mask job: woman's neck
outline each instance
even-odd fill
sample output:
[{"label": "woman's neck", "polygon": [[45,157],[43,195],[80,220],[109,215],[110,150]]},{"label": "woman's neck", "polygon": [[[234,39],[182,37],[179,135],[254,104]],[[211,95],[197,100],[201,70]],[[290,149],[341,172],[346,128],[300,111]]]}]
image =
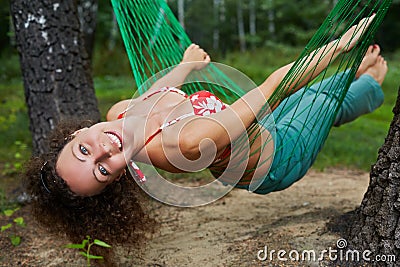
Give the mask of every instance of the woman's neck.
[{"label": "woman's neck", "polygon": [[162,93],[164,94],[155,95],[145,101],[140,102],[136,102],[134,106],[130,107],[125,116],[123,128],[124,128],[124,134],[130,139],[127,139],[130,145],[129,155],[133,157],[141,151],[143,152],[146,142],[154,133],[158,132],[161,126],[166,122],[174,119],[186,113],[192,112],[193,108],[188,100],[182,96],[174,93]]}]

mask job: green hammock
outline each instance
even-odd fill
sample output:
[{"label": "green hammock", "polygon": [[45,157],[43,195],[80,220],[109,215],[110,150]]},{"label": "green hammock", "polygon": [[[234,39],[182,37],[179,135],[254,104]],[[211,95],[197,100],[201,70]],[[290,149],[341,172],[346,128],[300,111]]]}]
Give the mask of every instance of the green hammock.
[{"label": "green hammock", "polygon": [[[186,48],[192,43],[164,0],[112,0],[113,7],[132,68],[135,81],[140,93],[145,92],[148,88],[147,80],[155,74],[179,63]],[[377,14],[374,20],[354,49],[347,53],[343,54],[313,81],[323,80],[328,74],[333,75],[348,70],[350,74],[347,79],[345,88],[331,88],[330,90],[336,91],[340,90],[339,94],[340,98],[336,107],[336,113],[347,91],[366,52],[391,3],[389,0],[375,1],[369,0],[340,0],[307,45],[289,72],[269,100],[265,106],[264,113],[269,113],[269,106],[273,106],[287,95],[287,86],[299,81],[295,78],[304,73],[305,67],[302,60],[313,51],[337,38],[352,26],[357,23],[364,17],[371,16],[373,12]],[[208,90],[222,98],[226,103],[231,103],[247,92],[245,91],[216,66],[211,63],[209,70],[213,82],[209,84],[205,83],[198,84],[194,83],[184,86],[183,90],[189,94],[199,90]],[[249,135],[260,128],[255,122],[248,130]],[[291,107],[283,107],[280,112],[284,114]],[[309,149],[319,150],[315,148],[310,140]],[[330,123],[333,124],[334,117],[329,117]],[[329,131],[325,131],[322,135],[326,137]],[[320,115],[324,117],[324,110],[321,110]],[[236,140],[238,144],[244,140]],[[290,153],[286,160],[290,160]],[[216,81],[221,86],[215,85]],[[276,146],[276,150],[282,149]]]}]

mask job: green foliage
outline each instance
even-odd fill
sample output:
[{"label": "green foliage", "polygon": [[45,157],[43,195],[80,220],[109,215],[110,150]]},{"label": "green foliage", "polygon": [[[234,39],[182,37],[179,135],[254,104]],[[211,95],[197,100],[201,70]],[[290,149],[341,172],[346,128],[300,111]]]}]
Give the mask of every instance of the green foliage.
[{"label": "green foliage", "polygon": [[[249,36],[250,0],[241,0],[245,33],[249,45],[263,46],[265,39],[290,45],[303,45],[315,31],[332,8],[335,1],[305,0],[290,1],[284,0],[253,0],[255,4],[256,30],[256,36]],[[184,0],[185,29],[193,41],[199,43],[209,52],[214,48],[213,39],[214,30],[218,29],[220,33],[220,43],[217,49],[222,52],[238,50],[237,19],[238,0],[228,0],[220,1],[212,0],[192,1]],[[112,75],[120,69],[111,66],[117,62],[121,62],[118,54],[123,46],[119,31],[116,26],[110,1],[98,1],[97,25],[95,45],[97,51],[108,51],[103,55],[113,60],[113,56],[118,56],[117,60],[105,61],[104,70],[109,70]],[[400,9],[400,0],[394,0],[382,27],[382,34],[378,34],[377,38],[380,43],[384,44],[385,48],[393,51],[400,47],[400,42],[397,36],[400,26],[400,22],[397,17]],[[13,36],[9,13],[10,0],[0,0],[0,52],[3,58],[9,56],[19,59],[15,52]],[[2,61],[0,68],[0,80],[9,79],[20,75],[18,60]],[[168,0],[168,4],[173,11],[177,15],[178,0]],[[107,72],[99,72],[102,68],[100,64],[95,67],[95,72],[102,75]],[[214,5],[219,2],[219,9]],[[272,33],[271,26],[275,29]]]},{"label": "green foliage", "polygon": [[95,76],[103,76],[124,77],[131,75],[131,69],[127,55],[126,55],[124,46],[122,44],[118,44],[117,46],[112,49],[110,49],[104,45],[100,46],[96,46],[93,56],[93,72]]},{"label": "green foliage", "polygon": [[98,98],[98,105],[103,118],[104,120],[107,111],[117,102],[122,100],[129,99],[133,96],[136,90],[133,80],[130,76],[120,76],[116,77],[110,76],[101,76],[95,78],[94,82],[96,90],[96,94]]},{"label": "green foliage", "polygon": [[7,199],[6,195],[3,189],[1,187],[0,189],[0,213],[7,209],[8,209],[9,205],[9,203]]},{"label": "green foliage", "polygon": [[16,246],[20,245],[21,241],[21,237],[17,233],[17,228],[20,227],[24,227],[26,226],[23,217],[18,217],[12,218],[12,217],[17,210],[19,210],[19,208],[14,208],[16,209],[8,209],[3,211],[3,214],[11,220],[13,220],[11,222],[5,225],[1,226],[0,232],[3,232],[9,229],[10,229],[11,233],[8,236],[12,245]]},{"label": "green foliage", "polygon": [[1,226],[1,232],[2,232],[12,227],[12,223],[9,223],[6,225]]},{"label": "green foliage", "polygon": [[[27,109],[26,109],[24,101],[23,91],[20,85],[20,81],[15,81],[7,82],[3,81],[3,83],[0,83],[0,92],[1,90],[0,99],[0,131],[4,132],[8,131],[17,120],[20,112],[24,112],[25,113]],[[4,59],[1,63],[11,60],[11,59],[8,60]]]},{"label": "green foliage", "polygon": [[[324,19],[331,10],[332,6],[331,1],[307,0],[292,1],[280,0],[274,0],[270,1],[262,0],[254,0],[255,4],[256,30],[256,36],[250,36],[250,1],[241,1],[244,29],[249,47],[263,47],[265,40],[272,41],[289,45],[304,45],[314,33]],[[203,1],[185,1],[185,29],[189,36],[194,42],[198,43],[208,51],[212,50],[214,46],[213,41],[213,34],[215,29],[218,28],[221,42],[218,49],[231,51],[238,50],[238,18],[237,14],[239,6],[239,0],[225,0],[222,6],[221,1],[205,0]],[[171,0],[167,2],[177,17],[178,14],[178,0]],[[275,30],[271,32],[271,27]]]},{"label": "green foliage", "polygon": [[94,255],[90,254],[90,250],[93,245],[95,245],[106,248],[111,248],[111,246],[105,242],[97,239],[92,240],[90,236],[86,236],[86,238],[82,240],[82,243],[76,244],[68,244],[64,246],[67,248],[76,249],[80,250],[79,253],[87,259],[87,266],[91,266],[90,260],[101,260],[105,258],[102,256]]},{"label": "green foliage", "polygon": [[[331,6],[328,1],[310,0],[292,1],[274,0],[266,11],[272,9],[275,16],[275,34],[274,39],[275,41],[289,45],[298,46],[304,46],[313,35],[331,10]],[[299,12],[300,9],[303,12]]]},{"label": "green foliage", "polygon": [[398,18],[400,11],[400,1],[394,0],[391,5],[380,29],[376,37],[377,41],[381,46],[384,50],[392,52],[400,48],[400,40],[397,36],[400,28],[400,21]]},{"label": "green foliage", "polygon": [[6,60],[2,60],[0,66],[0,81],[10,81],[14,79],[21,76],[21,70],[19,62],[19,57],[15,50],[11,48],[6,48],[0,55],[1,58],[8,59]]},{"label": "green foliage", "polygon": [[[0,81],[0,152],[0,174],[14,174],[20,167],[20,163],[24,162],[30,155],[30,150],[31,136],[29,130],[29,122],[22,83],[20,77],[17,81],[15,78],[9,81]],[[4,63],[9,60],[13,60],[13,57],[5,57],[0,59],[1,62]]]},{"label": "green foliage", "polygon": [[12,245],[16,246],[20,245],[21,241],[21,237],[19,236],[14,235],[10,235],[10,238]]},{"label": "green foliage", "polygon": [[15,140],[14,145],[16,147],[16,151],[14,154],[14,158],[12,162],[7,162],[4,164],[4,168],[2,172],[2,175],[9,175],[19,173],[22,169],[23,164],[26,159],[27,158],[22,155],[26,154],[28,146],[20,141],[16,141]]},{"label": "green foliage", "polygon": [[9,200],[7,197],[5,192],[4,189],[0,188],[0,214],[4,213],[6,215],[11,215],[9,216],[13,215],[8,213],[10,213],[10,209],[12,211],[16,209],[17,207],[17,205]]}]

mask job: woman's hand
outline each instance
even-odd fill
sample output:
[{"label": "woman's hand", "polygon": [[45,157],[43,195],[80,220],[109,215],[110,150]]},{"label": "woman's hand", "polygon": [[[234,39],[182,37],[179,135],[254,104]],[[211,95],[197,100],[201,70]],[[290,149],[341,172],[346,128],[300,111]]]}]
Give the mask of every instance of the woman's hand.
[{"label": "woman's hand", "polygon": [[187,77],[193,70],[199,70],[203,68],[209,64],[210,58],[208,54],[202,49],[197,45],[191,44],[184,53],[181,63],[176,66],[172,69],[167,69],[168,72],[160,78],[151,86],[149,90],[140,96],[142,99],[146,97],[155,91],[163,87],[175,87],[180,88],[184,84]]},{"label": "woman's hand", "polygon": [[373,14],[372,16],[364,18],[356,25],[352,26],[339,40],[339,48],[340,48],[347,52],[351,50],[356,44],[360,38],[365,32],[377,14]]},{"label": "woman's hand", "polygon": [[195,44],[191,44],[186,50],[184,53],[181,63],[189,63],[191,64],[187,64],[194,70],[199,70],[203,68],[208,65],[208,64],[211,60],[209,55],[201,48],[197,45]]}]

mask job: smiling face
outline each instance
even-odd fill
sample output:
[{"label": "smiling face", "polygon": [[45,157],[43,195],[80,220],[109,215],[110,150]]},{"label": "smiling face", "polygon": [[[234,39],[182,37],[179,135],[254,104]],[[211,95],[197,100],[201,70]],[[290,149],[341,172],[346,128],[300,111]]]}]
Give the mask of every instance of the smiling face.
[{"label": "smiling face", "polygon": [[73,192],[79,195],[86,196],[91,196],[100,193],[106,186],[119,178],[126,166],[123,150],[122,137],[122,124],[115,121],[113,122],[104,122],[93,125],[89,128],[85,128],[77,131],[74,138],[70,142],[65,145],[58,158],[56,166],[56,170],[59,176],[62,177]]}]

